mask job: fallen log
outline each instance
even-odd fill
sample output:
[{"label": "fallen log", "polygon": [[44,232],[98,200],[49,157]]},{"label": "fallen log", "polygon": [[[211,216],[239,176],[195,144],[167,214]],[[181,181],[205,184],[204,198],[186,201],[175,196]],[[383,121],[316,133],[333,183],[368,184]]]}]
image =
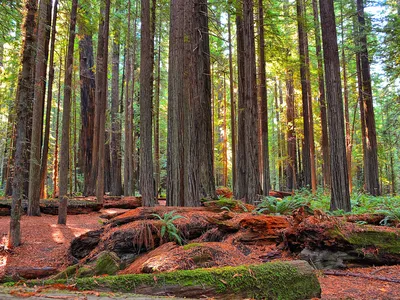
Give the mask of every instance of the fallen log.
[{"label": "fallen log", "polygon": [[345,276],[356,277],[374,280],[383,281],[387,282],[400,283],[400,279],[384,277],[382,276],[375,276],[367,274],[356,273],[348,272],[344,272],[331,270],[328,270],[324,271],[325,276],[326,275],[341,276]]},{"label": "fallen log", "polygon": [[113,198],[105,200],[104,204],[104,208],[113,208],[130,209],[134,209],[142,206],[142,202],[140,198],[134,197],[124,197],[124,198],[117,199],[119,198]]},{"label": "fallen log", "polygon": [[290,227],[284,231],[283,238],[284,244],[289,251],[302,254],[303,258],[313,263],[319,268],[340,268],[344,267],[348,264],[364,266],[365,265],[389,265],[400,264],[400,230],[395,228],[365,225],[359,225],[354,223],[344,222],[338,218],[328,216],[321,214],[307,217],[301,221],[295,226]]},{"label": "fallen log", "polygon": [[51,267],[41,267],[43,268],[35,267],[14,267],[16,268],[11,268],[7,270],[7,274],[8,272],[14,279],[18,280],[23,278],[24,279],[35,279],[48,277],[57,273],[59,271],[55,268]]},{"label": "fallen log", "polygon": [[[98,277],[94,278],[76,278],[73,284],[80,290],[100,290],[118,292],[126,292],[156,296],[170,296],[194,298],[211,297],[215,299],[242,299],[246,298],[265,299],[308,299],[320,296],[321,290],[318,280],[312,268],[306,261],[290,261],[289,262],[269,263],[252,266],[245,266],[190,270],[153,274],[138,274]],[[65,283],[65,280],[46,281],[45,284],[60,283]],[[35,284],[34,281],[28,284]]]}]

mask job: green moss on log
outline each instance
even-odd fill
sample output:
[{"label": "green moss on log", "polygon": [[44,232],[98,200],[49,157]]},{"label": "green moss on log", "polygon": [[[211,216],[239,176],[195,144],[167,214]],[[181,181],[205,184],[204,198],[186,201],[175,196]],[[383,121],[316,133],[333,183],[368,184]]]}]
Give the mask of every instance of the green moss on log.
[{"label": "green moss on log", "polygon": [[[215,294],[217,298],[224,298],[231,294],[230,298],[236,299],[245,298],[268,299],[304,299],[318,297],[321,291],[319,283],[311,267],[305,261],[296,261],[294,262],[283,262],[269,263],[253,266],[226,267],[222,268],[187,270],[156,274],[138,274],[102,277],[90,278],[77,278],[75,281],[76,287],[82,290],[109,290],[117,292],[125,292],[145,294],[154,294],[155,290],[160,296],[160,291],[165,291],[168,293],[168,287],[174,288],[179,287],[173,291],[178,291],[175,296],[180,296],[179,291],[192,288],[199,290],[199,295],[201,295],[203,289],[210,291]],[[65,280],[63,280],[45,282],[46,284],[59,283],[65,283]]]},{"label": "green moss on log", "polygon": [[189,243],[191,244],[184,245],[183,248],[186,252],[186,250],[190,250],[197,247],[201,247],[203,245],[200,243]]},{"label": "green moss on log", "polygon": [[372,231],[371,230],[367,231],[353,232],[347,236],[346,235],[346,240],[350,243],[357,246],[364,247],[375,247],[384,252],[391,254],[400,254],[400,236],[394,232],[378,231]]}]

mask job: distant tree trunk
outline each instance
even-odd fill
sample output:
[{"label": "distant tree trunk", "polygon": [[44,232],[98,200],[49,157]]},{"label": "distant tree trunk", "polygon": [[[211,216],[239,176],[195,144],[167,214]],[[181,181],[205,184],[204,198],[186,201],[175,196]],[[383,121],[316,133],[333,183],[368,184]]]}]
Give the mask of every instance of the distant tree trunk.
[{"label": "distant tree trunk", "polygon": [[119,113],[119,72],[120,50],[120,42],[119,37],[118,28],[115,28],[115,34],[113,43],[112,64],[112,70],[111,113],[111,148],[110,146],[111,154],[111,186],[110,195],[122,195],[122,188],[121,167],[122,163],[121,148],[121,119]]},{"label": "distant tree trunk", "polygon": [[295,121],[294,84],[293,83],[293,72],[290,70],[286,70],[286,105],[287,109],[286,113],[288,126],[287,133],[288,162],[286,169],[287,185],[287,189],[293,191],[297,186],[297,155],[296,144]]},{"label": "distant tree trunk", "polygon": [[305,47],[309,45],[305,45],[305,22],[304,5],[303,0],[296,0],[297,13],[298,31],[299,44],[300,66],[301,85],[302,95],[302,103],[304,136],[302,148],[302,152],[303,178],[305,187],[311,187],[311,162],[310,151],[311,147],[310,132],[310,114],[309,105],[311,104],[308,100],[307,75],[306,56],[306,52]]},{"label": "distant tree trunk", "polygon": [[108,51],[109,29],[110,7],[110,0],[103,0],[102,5],[104,10],[103,19],[99,26],[98,52],[97,55],[97,69],[96,76],[97,80],[96,93],[96,101],[95,110],[98,109],[97,113],[98,123],[98,131],[96,134],[96,125],[95,128],[95,140],[97,135],[98,143],[97,153],[98,154],[96,167],[97,164],[96,191],[97,202],[101,204],[103,203],[105,188],[105,178],[104,174],[105,166],[105,125],[107,101],[107,94],[108,82],[107,78],[108,62]]},{"label": "distant tree trunk", "polygon": [[391,192],[394,197],[396,194],[396,180],[394,164],[393,151],[392,149],[390,152],[390,158],[391,180]]},{"label": "distant tree trunk", "polygon": [[[277,156],[278,166],[278,172],[276,172],[276,176],[275,177],[277,185],[276,186],[276,187],[279,191],[281,187],[280,176],[281,178],[280,169],[281,153],[280,152],[281,144],[280,123],[280,111],[278,101],[278,85],[277,78],[275,78],[274,83],[274,107],[276,122],[276,145],[275,147]],[[276,164],[275,163],[274,168],[276,168]]]},{"label": "distant tree trunk", "polygon": [[68,199],[67,195],[68,191],[68,184],[69,154],[70,137],[69,135],[70,127],[71,101],[73,66],[75,32],[77,13],[78,0],[72,0],[72,6],[70,20],[69,37],[68,44],[67,57],[65,69],[64,90],[63,110],[62,129],[61,147],[60,154],[60,171],[59,196],[60,200],[58,218],[58,224],[66,224],[67,214],[67,205]]},{"label": "distant tree trunk", "polygon": [[245,165],[244,169],[239,171],[238,182],[244,180],[245,184],[239,195],[250,203],[254,203],[261,192],[258,161],[258,127],[257,104],[257,91],[255,54],[254,31],[253,0],[243,0],[243,7],[242,16],[239,15],[238,29],[238,40],[242,34],[242,47],[238,45],[239,85],[239,110],[243,108],[243,118],[239,117],[238,129],[242,128],[242,134],[238,134],[238,145],[244,144],[244,153],[239,154],[240,146],[238,149],[239,161],[243,156]]},{"label": "distant tree trunk", "polygon": [[26,13],[23,26],[23,31],[24,39],[22,47],[22,55],[21,59],[22,67],[18,80],[18,90],[16,102],[16,148],[14,166],[14,172],[12,198],[12,204],[10,226],[8,246],[10,248],[19,246],[21,242],[20,217],[22,208],[21,205],[22,200],[27,198],[27,194],[25,194],[25,182],[28,172],[26,168],[26,162],[29,158],[27,155],[27,142],[29,139],[29,133],[27,130],[30,113],[30,108],[32,107],[34,84],[34,74],[33,76],[35,48],[34,50],[35,38],[35,16],[37,8],[36,4],[36,0],[28,0],[24,1]]},{"label": "distant tree trunk", "polygon": [[141,0],[141,42],[140,85],[140,188],[142,196],[142,206],[155,206],[154,195],[153,160],[152,151],[152,108],[153,64],[154,58],[153,54],[154,50],[154,43],[152,46],[151,29],[151,23],[150,0]]},{"label": "distant tree trunk", "polygon": [[360,60],[362,85],[362,99],[365,121],[365,135],[366,149],[364,159],[364,171],[366,190],[370,194],[375,196],[380,195],[378,159],[377,150],[377,142],[375,120],[373,104],[371,80],[367,41],[367,36],[365,30],[364,5],[362,0],[357,0],[357,10],[359,29]]},{"label": "distant tree trunk", "polygon": [[348,87],[347,70],[347,66],[345,53],[344,42],[344,26],[343,21],[344,23],[343,7],[343,3],[341,3],[341,37],[342,35],[341,42],[342,69],[343,75],[343,81],[344,107],[346,135],[346,156],[348,168],[349,188],[350,194],[352,191],[352,149],[351,128],[350,122],[349,105],[349,94]]},{"label": "distant tree trunk", "polygon": [[330,177],[330,167],[329,144],[328,134],[327,115],[325,93],[325,85],[323,65],[323,60],[321,47],[320,24],[318,10],[318,0],[312,0],[314,20],[314,26],[316,46],[316,51],[318,67],[318,79],[319,93],[320,113],[322,134],[321,137],[322,157],[323,161],[323,175],[324,187],[330,187],[331,178]]},{"label": "distant tree trunk", "polygon": [[225,74],[224,72],[223,81],[223,177],[222,175],[223,180],[222,182],[223,186],[227,186],[228,178],[228,150],[227,129],[227,106],[226,91],[226,87]]},{"label": "distant tree trunk", "polygon": [[327,91],[328,113],[330,140],[331,170],[331,210],[336,210],[341,209],[347,212],[351,210],[346,155],[346,148],[344,132],[345,132],[343,106],[342,93],[340,75],[340,67],[334,9],[333,0],[319,0],[320,8],[322,28],[322,34],[324,54],[325,74]]},{"label": "distant tree trunk", "polygon": [[235,193],[236,187],[236,103],[234,93],[234,76],[233,69],[232,48],[231,25],[231,20],[230,22],[231,17],[228,11],[228,32],[229,54],[229,65],[230,95],[231,117],[231,136],[232,158],[232,189]]},{"label": "distant tree trunk", "polygon": [[40,191],[41,189],[40,198],[46,198],[47,194],[46,190],[45,183],[47,176],[47,168],[49,145],[50,131],[50,127],[51,113],[53,92],[54,72],[54,61],[55,47],[56,27],[58,4],[58,0],[55,0],[52,20],[51,39],[50,53],[49,74],[48,88],[47,99],[46,114],[45,129],[43,146],[42,157],[42,163],[40,173]]},{"label": "distant tree trunk", "polygon": [[[242,10],[239,4],[237,4],[236,13],[236,22],[237,48],[238,86],[237,130],[237,143],[236,168],[235,199],[241,199],[245,198],[247,185],[246,166],[246,148],[244,140],[245,140],[245,102],[244,87],[245,83],[244,60],[244,42],[243,15]],[[258,147],[255,144],[254,147]]]},{"label": "distant tree trunk", "polygon": [[269,152],[268,129],[268,118],[267,95],[266,82],[265,59],[265,49],[264,26],[264,17],[263,0],[259,0],[258,6],[259,26],[259,61],[260,87],[259,91],[260,91],[261,130],[262,142],[262,146],[260,155],[262,159],[262,183],[263,195],[265,196],[269,195],[270,184],[269,161]]},{"label": "distant tree trunk", "polygon": [[60,56],[59,70],[58,87],[57,105],[56,122],[55,142],[54,153],[53,174],[53,188],[54,188],[52,197],[55,198],[59,195],[59,191],[57,182],[58,178],[58,168],[59,170],[58,161],[58,157],[59,129],[59,120],[60,114],[61,92],[61,84],[62,62],[62,57]]},{"label": "distant tree trunk", "polygon": [[160,177],[161,173],[160,160],[160,122],[159,124],[160,116],[160,100],[161,78],[161,27],[162,23],[160,17],[159,26],[158,46],[157,63],[157,76],[155,90],[155,101],[154,114],[155,118],[154,133],[154,152],[155,174],[155,184],[156,200],[159,194],[160,186]]},{"label": "distant tree trunk", "polygon": [[93,143],[94,125],[95,88],[94,61],[92,36],[84,34],[79,43],[80,65],[81,104],[81,120],[82,124],[80,136],[80,161],[81,171],[84,177],[84,196],[93,195],[93,192],[90,192],[90,182],[92,170]]},{"label": "distant tree trunk", "polygon": [[40,216],[40,210],[39,203],[40,197],[40,183],[41,149],[41,143],[43,124],[43,112],[46,87],[47,61],[48,53],[48,44],[49,40],[47,37],[47,21],[48,5],[52,6],[50,0],[42,0],[39,5],[38,18],[37,48],[36,52],[34,96],[33,107],[32,132],[31,139],[30,164],[29,176],[28,215],[33,216]]},{"label": "distant tree trunk", "polygon": [[[125,109],[125,141],[124,164],[124,195],[129,196],[134,194],[134,185],[133,181],[134,179],[133,172],[134,174],[133,153],[133,99],[131,95],[130,83],[132,71],[131,62],[131,41],[130,43],[131,34],[127,34],[126,51],[126,86]],[[131,1],[129,0],[128,3],[128,33],[130,32],[131,24]],[[135,21],[134,32],[136,37],[136,14],[135,17]],[[133,63],[134,65],[135,57],[135,51],[133,51]],[[134,81],[132,84],[132,91],[134,88]],[[136,38],[133,42],[136,43]]]}]

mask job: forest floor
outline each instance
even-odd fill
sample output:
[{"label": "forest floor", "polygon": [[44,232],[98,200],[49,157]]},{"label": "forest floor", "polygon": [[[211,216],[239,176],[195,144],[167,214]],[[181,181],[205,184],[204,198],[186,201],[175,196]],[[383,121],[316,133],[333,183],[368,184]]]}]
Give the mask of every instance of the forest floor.
[{"label": "forest floor", "polygon": [[[67,226],[57,225],[57,216],[44,215],[41,217],[31,217],[23,216],[21,224],[22,228],[22,245],[16,249],[12,250],[5,249],[9,227],[9,217],[0,217],[0,235],[1,239],[0,248],[0,277],[12,274],[14,269],[29,267],[43,268],[48,267],[60,270],[67,265],[68,257],[68,250],[70,243],[74,238],[91,230],[97,229],[101,227],[102,223],[99,217],[101,214],[127,211],[122,209],[107,209],[99,212],[95,212],[85,215],[69,215],[67,221]],[[317,271],[322,290],[322,299],[400,299],[400,283],[388,282],[357,277],[326,275],[321,271]],[[400,266],[383,266],[379,267],[348,269],[345,272],[377,276],[393,279],[400,279]]]}]

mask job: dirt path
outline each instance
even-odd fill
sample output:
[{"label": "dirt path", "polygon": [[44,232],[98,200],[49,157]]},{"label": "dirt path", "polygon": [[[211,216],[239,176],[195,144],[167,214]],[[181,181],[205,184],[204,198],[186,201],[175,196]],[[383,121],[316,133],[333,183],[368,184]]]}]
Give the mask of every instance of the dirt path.
[{"label": "dirt path", "polygon": [[[88,231],[96,229],[101,226],[101,219],[98,217],[105,212],[109,213],[122,211],[117,209],[109,209],[96,213],[92,213],[85,215],[72,215],[67,217],[67,226],[57,225],[57,216],[44,215],[41,217],[28,217],[24,216],[22,219],[22,246],[8,253],[4,250],[0,252],[0,275],[8,274],[12,273],[15,268],[24,267],[50,267],[61,269],[66,265],[69,244],[72,239]],[[400,284],[353,277],[326,276],[322,275],[319,277],[323,293],[322,299],[363,299],[361,300],[378,299],[387,300],[389,299],[400,300]],[[393,266],[391,267],[380,267],[348,270],[354,273],[361,273],[386,277],[391,278],[400,278],[400,266]],[[9,224],[9,217],[0,217],[1,250],[7,242]],[[113,299],[113,297],[99,298],[95,297],[94,299]],[[0,295],[0,299],[7,299],[8,296]],[[39,298],[35,297],[35,299],[50,299],[48,298]]]}]

